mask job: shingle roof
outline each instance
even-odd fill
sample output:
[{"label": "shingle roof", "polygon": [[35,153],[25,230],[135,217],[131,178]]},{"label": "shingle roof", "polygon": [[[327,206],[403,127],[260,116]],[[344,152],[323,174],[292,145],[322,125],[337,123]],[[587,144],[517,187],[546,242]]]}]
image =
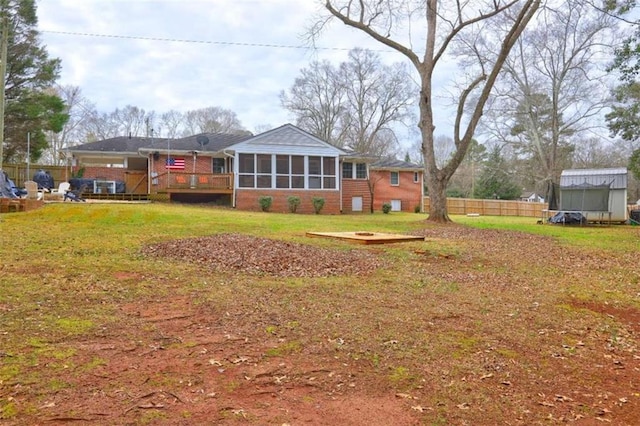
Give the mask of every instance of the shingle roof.
[{"label": "shingle roof", "polygon": [[69,152],[100,152],[123,153],[128,152],[133,153],[137,153],[139,148],[149,147],[154,142],[160,142],[160,140],[164,140],[166,144],[166,139],[154,139],[143,137],[127,137],[123,136],[91,142],[67,148]]},{"label": "shingle roof", "polygon": [[[248,139],[252,137],[251,133],[241,134],[207,133],[177,139],[159,138],[135,137],[117,137],[79,145],[68,148],[69,152],[87,152],[124,153],[136,154],[141,151],[183,151],[218,152],[234,144]],[[202,144],[198,141],[207,142]]]},{"label": "shingle roof", "polygon": [[381,159],[373,163],[372,163],[371,167],[377,169],[390,169],[413,170],[422,170],[423,168],[422,166],[412,163],[396,159],[388,158],[386,159]]},{"label": "shingle roof", "polygon": [[[195,135],[183,138],[171,140],[171,150],[186,151],[193,151],[208,152],[212,153],[220,151],[240,142],[244,141],[253,137],[251,133],[241,134],[211,133],[202,133],[204,134]],[[154,144],[153,148],[162,150],[167,149],[167,140],[162,144],[160,143]]]}]

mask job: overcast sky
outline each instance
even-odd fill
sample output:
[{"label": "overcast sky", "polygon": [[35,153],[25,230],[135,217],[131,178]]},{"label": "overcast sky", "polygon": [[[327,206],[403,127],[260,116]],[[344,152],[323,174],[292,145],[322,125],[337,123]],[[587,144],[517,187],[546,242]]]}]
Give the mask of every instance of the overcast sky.
[{"label": "overcast sky", "polygon": [[[38,0],[39,29],[49,54],[62,60],[61,84],[79,86],[85,96],[95,103],[98,111],[109,112],[116,108],[131,105],[161,113],[173,109],[183,111],[211,106],[218,106],[233,110],[249,131],[262,124],[280,125],[291,120],[280,106],[278,93],[291,87],[301,68],[307,67],[312,60],[327,59],[337,63],[345,59],[349,49],[359,46],[381,49],[379,45],[354,31],[337,24],[322,39],[319,45],[333,49],[294,48],[306,45],[302,37],[317,10],[315,0]],[[390,62],[403,60],[397,53],[385,53]]]}]

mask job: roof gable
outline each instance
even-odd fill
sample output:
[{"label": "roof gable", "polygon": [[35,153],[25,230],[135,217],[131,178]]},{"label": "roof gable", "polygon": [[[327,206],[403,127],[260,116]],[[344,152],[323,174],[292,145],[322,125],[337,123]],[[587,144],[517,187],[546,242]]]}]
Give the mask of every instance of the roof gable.
[{"label": "roof gable", "polygon": [[335,155],[345,154],[342,150],[322,140],[291,124],[286,124],[279,127],[257,135],[243,142],[237,144],[232,148],[238,151],[251,152],[265,151],[266,152],[276,152],[281,150],[284,152],[294,149],[299,150],[300,154],[321,151],[330,152]]}]

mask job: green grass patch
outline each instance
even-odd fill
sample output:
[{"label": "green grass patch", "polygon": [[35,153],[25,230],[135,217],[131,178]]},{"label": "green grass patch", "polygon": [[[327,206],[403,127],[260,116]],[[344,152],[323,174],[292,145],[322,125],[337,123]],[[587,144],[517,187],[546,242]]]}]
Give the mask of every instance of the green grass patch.
[{"label": "green grass patch", "polygon": [[281,357],[302,351],[302,346],[301,342],[297,341],[291,341],[282,344],[274,348],[268,349],[265,353],[266,356],[271,357]]}]

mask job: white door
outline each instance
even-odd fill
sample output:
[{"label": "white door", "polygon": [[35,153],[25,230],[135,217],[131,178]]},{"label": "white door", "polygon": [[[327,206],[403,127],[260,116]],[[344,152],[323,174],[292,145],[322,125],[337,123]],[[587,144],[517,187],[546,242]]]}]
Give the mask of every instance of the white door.
[{"label": "white door", "polygon": [[391,211],[397,212],[398,211],[402,211],[401,202],[401,200],[391,200]]},{"label": "white door", "polygon": [[360,196],[356,197],[352,197],[352,211],[355,212],[362,212],[363,210],[363,198]]}]

